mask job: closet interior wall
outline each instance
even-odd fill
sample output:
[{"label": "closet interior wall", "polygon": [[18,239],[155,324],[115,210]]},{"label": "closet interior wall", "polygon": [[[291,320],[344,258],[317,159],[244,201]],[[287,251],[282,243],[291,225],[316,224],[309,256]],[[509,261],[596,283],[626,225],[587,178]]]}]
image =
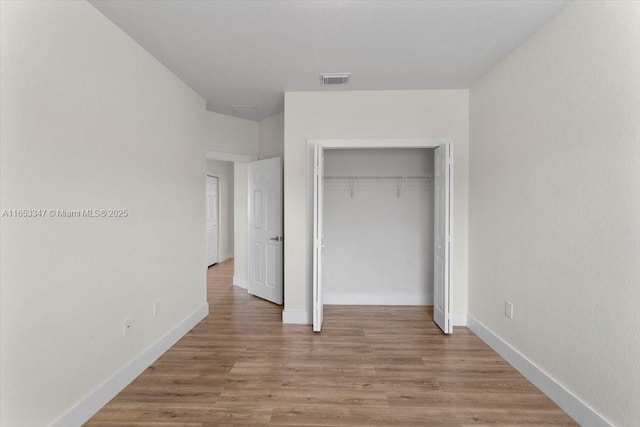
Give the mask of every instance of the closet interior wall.
[{"label": "closet interior wall", "polygon": [[391,149],[329,149],[324,152],[324,250],[323,254],[324,304],[387,305],[431,305],[433,301],[433,244],[434,204],[433,185],[434,149],[414,148]]}]

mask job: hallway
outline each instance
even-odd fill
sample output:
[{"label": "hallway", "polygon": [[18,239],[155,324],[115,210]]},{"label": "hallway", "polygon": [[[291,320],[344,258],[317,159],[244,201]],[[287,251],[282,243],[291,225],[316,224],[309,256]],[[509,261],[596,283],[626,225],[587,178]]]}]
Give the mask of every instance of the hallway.
[{"label": "hallway", "polygon": [[310,326],[281,325],[281,307],[251,296],[244,290],[232,285],[233,259],[208,269],[208,296],[211,314],[190,332],[84,425],[92,427],[127,426],[201,427],[234,424],[335,426],[466,425],[576,425],[565,413],[466,328],[456,328],[453,336],[444,336],[432,321],[430,307],[358,306],[326,306],[323,333],[314,335]]}]

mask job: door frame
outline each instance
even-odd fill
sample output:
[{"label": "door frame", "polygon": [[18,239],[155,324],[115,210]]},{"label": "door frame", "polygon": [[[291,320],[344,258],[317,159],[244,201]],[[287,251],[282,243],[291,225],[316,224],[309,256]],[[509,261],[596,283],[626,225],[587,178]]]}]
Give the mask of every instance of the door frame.
[{"label": "door frame", "polygon": [[[452,153],[454,153],[454,138],[413,138],[401,139],[359,138],[357,139],[307,139],[307,152],[309,157],[307,164],[310,165],[314,163],[315,147],[318,146],[322,149],[395,148],[437,148],[441,146],[449,145]],[[449,249],[451,255],[449,257],[449,278],[448,313],[450,319],[451,317],[451,309],[452,303],[451,292],[452,284],[453,246],[454,242],[453,211],[454,183],[453,172],[450,177],[449,194],[449,228],[450,232]],[[313,184],[315,177],[315,166],[307,169],[307,182]],[[314,304],[314,289],[313,282],[311,284],[311,300],[312,318],[314,318],[315,307]],[[312,270],[315,265],[314,252],[312,248],[311,258]],[[453,332],[451,319],[449,325],[449,331],[443,331],[449,334]],[[311,189],[312,193],[310,199],[314,199],[313,186]],[[314,230],[314,225],[312,222],[309,229]],[[313,242],[313,231],[309,239]],[[315,210],[313,206],[310,209]]]},{"label": "door frame", "polygon": [[[217,244],[218,248],[218,260],[216,264],[220,263],[221,256],[220,251],[221,246],[220,243],[220,214],[221,204],[220,202],[221,198],[220,191],[221,174],[214,172],[206,171],[205,182],[207,177],[212,177],[217,178],[217,188],[218,200],[217,207],[218,229],[218,236],[217,240],[218,240]],[[210,267],[207,261],[207,268]],[[206,195],[206,185],[205,187],[205,197]]]}]

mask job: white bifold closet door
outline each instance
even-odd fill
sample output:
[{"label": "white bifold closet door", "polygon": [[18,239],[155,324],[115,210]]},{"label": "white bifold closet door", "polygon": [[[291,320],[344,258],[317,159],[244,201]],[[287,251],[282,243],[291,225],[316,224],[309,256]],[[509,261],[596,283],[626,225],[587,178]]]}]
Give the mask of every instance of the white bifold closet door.
[{"label": "white bifold closet door", "polygon": [[435,149],[435,160],[434,192],[435,200],[434,207],[435,211],[434,218],[434,302],[433,314],[435,323],[447,334],[454,332],[450,318],[450,291],[451,269],[451,240],[452,166],[452,144],[445,144]]},{"label": "white bifold closet door", "polygon": [[324,149],[320,144],[314,147],[314,213],[313,236],[313,331],[320,332],[322,327],[323,317],[322,271],[323,233],[322,229],[323,223],[323,191],[324,169]]},{"label": "white bifold closet door", "polygon": [[[435,212],[434,247],[434,322],[447,334],[453,333],[453,328],[450,319],[450,299],[452,222],[453,160],[452,144],[448,143],[435,148],[434,205]],[[314,146],[314,181],[313,234],[313,330],[317,332],[321,331],[323,319],[322,259],[324,246],[323,241],[323,191],[324,169],[324,148],[319,144]]]}]

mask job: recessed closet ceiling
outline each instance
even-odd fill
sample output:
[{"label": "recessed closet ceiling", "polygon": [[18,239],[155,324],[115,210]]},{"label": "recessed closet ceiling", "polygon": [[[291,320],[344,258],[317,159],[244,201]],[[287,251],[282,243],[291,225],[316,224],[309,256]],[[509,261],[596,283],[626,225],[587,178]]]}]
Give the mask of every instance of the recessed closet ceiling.
[{"label": "recessed closet ceiling", "polygon": [[[137,1],[91,0],[92,4],[207,100],[208,110],[255,120],[261,119],[283,111],[283,91],[354,90],[425,89],[467,88],[559,11],[566,1],[242,1]],[[350,84],[338,87],[320,86],[321,72],[352,72]]]}]

